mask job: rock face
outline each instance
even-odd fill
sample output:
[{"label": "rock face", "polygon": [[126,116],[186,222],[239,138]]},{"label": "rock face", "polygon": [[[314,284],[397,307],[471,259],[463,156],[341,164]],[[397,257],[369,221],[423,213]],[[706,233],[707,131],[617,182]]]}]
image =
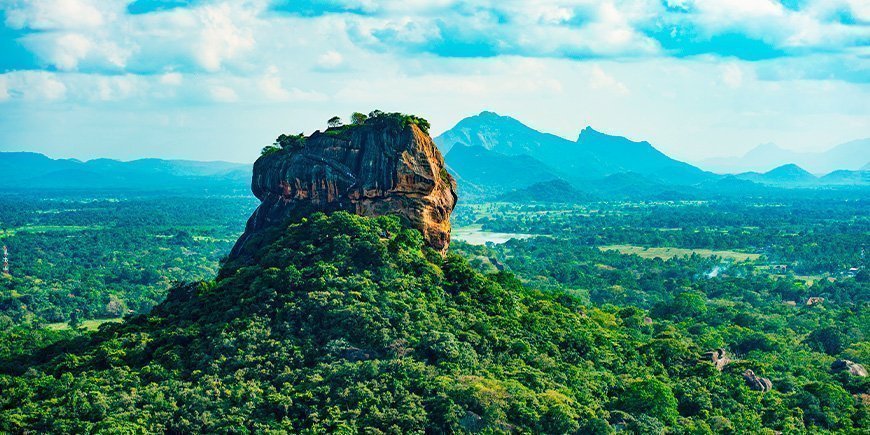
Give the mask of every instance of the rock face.
[{"label": "rock face", "polygon": [[722,371],[726,365],[730,363],[731,359],[727,355],[724,349],[720,348],[715,350],[707,352],[702,356],[702,360],[711,362],[717,370]]},{"label": "rock face", "polygon": [[859,377],[868,377],[868,371],[861,365],[852,361],[840,359],[831,364],[831,369],[834,371],[848,371],[851,375]]},{"label": "rock face", "polygon": [[231,251],[230,259],[245,258],[253,247],[255,236],[270,227],[283,224],[288,218],[297,218],[317,211],[330,212],[342,210],[365,216],[396,214],[408,220],[412,226],[420,230],[429,246],[443,253],[447,249],[450,239],[450,215],[457,200],[456,183],[445,169],[443,158],[428,134],[415,125],[393,117],[368,119],[364,124],[330,129],[323,133],[317,132],[293,145],[261,156],[254,164],[252,190],[261,203],[249,220],[244,233]]},{"label": "rock face", "polygon": [[772,386],[771,381],[767,378],[760,377],[755,374],[752,370],[748,369],[743,373],[743,377],[746,383],[752,390],[764,392],[771,390]]}]

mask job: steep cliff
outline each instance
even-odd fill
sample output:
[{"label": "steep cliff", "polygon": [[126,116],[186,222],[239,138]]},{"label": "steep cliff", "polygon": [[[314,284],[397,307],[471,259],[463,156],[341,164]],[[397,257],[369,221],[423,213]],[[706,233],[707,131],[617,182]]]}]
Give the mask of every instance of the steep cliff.
[{"label": "steep cliff", "polygon": [[316,132],[308,137],[296,137],[282,142],[282,147],[269,150],[254,163],[252,190],[261,203],[249,220],[245,231],[232,250],[229,259],[244,259],[259,243],[257,235],[270,228],[284,224],[290,218],[298,218],[317,211],[330,212],[341,210],[364,216],[399,215],[421,231],[427,244],[442,253],[446,251],[450,240],[450,216],[457,199],[455,182],[445,169],[442,156],[423,127],[414,122],[417,118],[396,114],[380,114],[356,125],[333,127],[323,132]]}]

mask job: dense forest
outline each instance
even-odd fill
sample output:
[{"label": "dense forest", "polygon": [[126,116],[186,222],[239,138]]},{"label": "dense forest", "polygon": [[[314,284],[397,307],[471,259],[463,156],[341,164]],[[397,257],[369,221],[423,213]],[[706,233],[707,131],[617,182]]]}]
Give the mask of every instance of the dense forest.
[{"label": "dense forest", "polygon": [[250,263],[221,263],[255,202],[246,197],[198,197],[65,193],[35,199],[19,193],[0,197],[4,243],[10,247],[11,273],[0,279],[0,432],[324,432],[738,433],[861,432],[870,427],[870,381],[860,373],[870,360],[870,283],[862,251],[870,239],[866,202],[830,198],[745,201],[534,203],[467,203],[457,208],[453,224],[484,236],[500,230],[516,237],[504,243],[465,243],[459,230],[447,258],[424,246],[420,233],[389,217],[363,218],[343,213],[313,215],[267,234],[268,241]]},{"label": "dense forest", "polygon": [[26,192],[0,194],[0,237],[9,250],[10,274],[0,278],[0,326],[4,327],[12,324],[66,322],[72,318],[86,319],[120,317],[130,313],[145,313],[165,298],[166,291],[173,282],[206,279],[215,276],[219,262],[235,241],[253,201],[246,196],[233,197],[167,196],[158,194],[45,192],[38,199]]}]

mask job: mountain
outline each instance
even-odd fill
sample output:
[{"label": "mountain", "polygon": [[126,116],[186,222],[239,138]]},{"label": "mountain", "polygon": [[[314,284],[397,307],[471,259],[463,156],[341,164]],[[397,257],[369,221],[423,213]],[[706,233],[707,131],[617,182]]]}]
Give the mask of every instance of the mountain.
[{"label": "mountain", "polygon": [[586,127],[581,132],[577,140],[578,145],[609,165],[615,173],[632,172],[653,177],[669,184],[690,184],[708,179],[710,175],[690,164],[678,161],[669,157],[655,148],[647,141],[638,142],[632,141],[624,137],[608,135],[597,131],[590,127]]},{"label": "mountain", "polygon": [[740,157],[724,157],[708,159],[699,162],[699,166],[718,173],[763,172],[790,163],[796,164],[815,174],[825,174],[839,169],[852,170],[859,170],[870,164],[870,137],[841,144],[822,152],[797,152],[785,149],[771,143],[760,145]]},{"label": "mountain", "polygon": [[443,153],[448,153],[457,144],[474,147],[479,146],[489,150],[508,155],[528,155],[533,156],[548,152],[548,150],[563,148],[571,146],[571,141],[558,136],[537,131],[508,116],[502,116],[490,111],[483,111],[478,115],[465,118],[460,121],[452,128],[443,133],[434,139]]},{"label": "mountain", "polygon": [[456,144],[445,157],[449,170],[464,184],[469,184],[484,190],[491,194],[524,187],[541,182],[556,179],[560,177],[553,169],[536,159],[528,155],[507,155],[489,150],[479,145],[471,146]]},{"label": "mountain", "polygon": [[[501,116],[492,112],[485,111],[477,115],[463,119],[455,126],[434,139],[442,151],[448,153],[455,145],[478,146],[491,151],[510,156],[525,155],[532,157],[572,178],[585,179],[606,175],[610,170],[609,165],[571,141],[555,135],[535,130],[508,116]],[[453,166],[454,162],[448,162]]]},{"label": "mountain", "polygon": [[250,171],[248,165],[218,161],[210,162],[179,160],[145,159],[129,161],[120,161],[108,159],[96,159],[82,162],[74,159],[52,159],[42,154],[23,152],[0,152],[0,171],[4,176],[3,189],[133,189],[137,190],[190,189],[200,190],[205,189],[231,190],[246,189],[250,178]]},{"label": "mountain", "polygon": [[786,164],[764,173],[750,172],[737,174],[737,178],[764,184],[788,187],[813,186],[819,182],[818,178],[797,165],[793,164]]},{"label": "mountain", "polygon": [[580,191],[565,180],[557,179],[548,181],[538,182],[521,189],[515,190],[501,195],[496,198],[496,201],[505,202],[527,203],[531,202],[554,203],[573,203],[592,199],[592,195]]},{"label": "mountain", "polygon": [[[633,172],[671,184],[692,184],[714,176],[686,163],[672,159],[656,149],[648,142],[637,142],[618,136],[607,135],[586,126],[575,142],[547,133],[537,131],[508,116],[501,116],[492,112],[483,112],[478,115],[463,119],[454,127],[434,139],[442,150],[452,150],[458,145],[483,148],[489,151],[509,156],[527,155],[546,165],[561,178],[577,184],[619,173]],[[453,159],[448,152],[448,163],[462,179],[470,176],[458,168],[463,166],[475,168],[478,163],[462,161],[457,155]],[[509,189],[516,186],[507,186],[503,189]]]},{"label": "mountain", "polygon": [[833,185],[870,185],[870,170],[859,170],[855,171],[845,170],[837,170],[823,176],[818,179],[824,184]]}]

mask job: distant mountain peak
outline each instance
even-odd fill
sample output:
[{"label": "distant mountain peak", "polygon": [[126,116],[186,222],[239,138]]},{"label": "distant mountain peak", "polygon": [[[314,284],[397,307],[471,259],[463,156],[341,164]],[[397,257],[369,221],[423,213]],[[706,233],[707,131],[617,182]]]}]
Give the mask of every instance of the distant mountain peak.
[{"label": "distant mountain peak", "polygon": [[797,181],[808,181],[818,178],[798,165],[793,163],[788,163],[773,169],[763,174],[764,177],[772,180],[776,179],[780,180]]}]

